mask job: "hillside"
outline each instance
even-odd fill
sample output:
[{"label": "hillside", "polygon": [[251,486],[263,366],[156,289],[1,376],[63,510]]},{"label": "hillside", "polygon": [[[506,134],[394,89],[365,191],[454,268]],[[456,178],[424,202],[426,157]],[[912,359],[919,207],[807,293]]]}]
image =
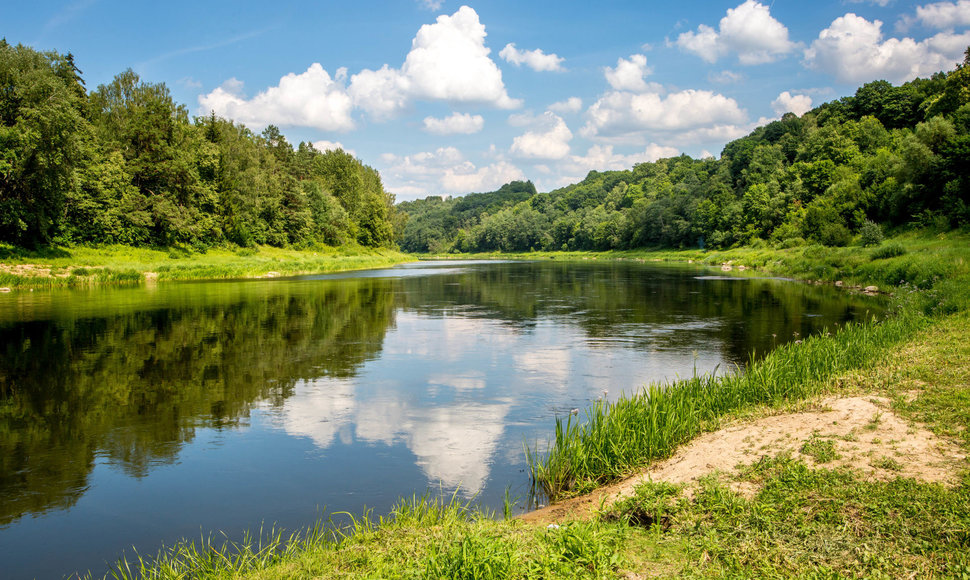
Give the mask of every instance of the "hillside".
[{"label": "hillside", "polygon": [[[831,246],[878,243],[886,229],[925,227],[947,230],[970,225],[970,48],[958,68],[895,86],[885,81],[868,82],[851,96],[824,104],[799,117],[790,113],[725,146],[719,159],[694,159],[685,155],[637,165],[626,171],[590,172],[582,182],[520,201],[497,192],[450,199],[430,198],[398,206],[409,217],[401,242],[403,250],[414,252],[458,252],[554,250],[605,250],[650,247],[687,248],[722,248],[768,242],[783,248],[815,243]],[[516,183],[503,188],[522,189]]]}]

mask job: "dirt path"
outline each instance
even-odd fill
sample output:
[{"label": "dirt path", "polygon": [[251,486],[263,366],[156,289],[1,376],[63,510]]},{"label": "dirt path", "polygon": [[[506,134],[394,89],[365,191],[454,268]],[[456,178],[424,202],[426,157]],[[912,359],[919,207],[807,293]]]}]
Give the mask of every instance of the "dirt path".
[{"label": "dirt path", "polygon": [[[607,506],[618,499],[632,495],[636,485],[647,480],[687,484],[687,489],[701,477],[715,471],[731,474],[739,464],[750,464],[767,455],[773,457],[785,452],[814,466],[814,458],[801,452],[803,445],[810,440],[832,441],[839,457],[825,462],[824,467],[850,467],[871,478],[883,480],[904,477],[952,485],[957,484],[957,471],[966,458],[961,449],[919,426],[908,423],[890,410],[888,400],[877,397],[826,398],[807,411],[766,417],[755,421],[739,423],[699,437],[678,451],[673,457],[655,464],[638,474],[587,495],[567,500],[523,515],[522,520],[540,524],[590,518],[601,506]],[[756,488],[734,486],[737,491],[750,496],[757,492]]]}]

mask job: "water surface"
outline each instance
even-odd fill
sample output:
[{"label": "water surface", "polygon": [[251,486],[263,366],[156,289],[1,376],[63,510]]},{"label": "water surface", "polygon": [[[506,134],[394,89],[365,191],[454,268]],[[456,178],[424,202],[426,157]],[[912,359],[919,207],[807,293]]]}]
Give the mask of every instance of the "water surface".
[{"label": "water surface", "polygon": [[528,488],[523,441],[547,440],[556,418],[601,396],[611,399],[653,380],[733,368],[778,344],[878,312],[878,304],[828,288],[775,279],[729,276],[697,266],[584,262],[448,262],[414,264],[386,270],[289,279],[161,284],[147,287],[0,294],[0,569],[4,578],[58,577],[89,569],[99,576],[126,550],[153,555],[161,544],[221,531],[234,538],[263,524],[295,529],[310,525],[324,512],[373,510],[383,514],[399,496],[432,489],[500,507],[505,490],[524,498]]}]

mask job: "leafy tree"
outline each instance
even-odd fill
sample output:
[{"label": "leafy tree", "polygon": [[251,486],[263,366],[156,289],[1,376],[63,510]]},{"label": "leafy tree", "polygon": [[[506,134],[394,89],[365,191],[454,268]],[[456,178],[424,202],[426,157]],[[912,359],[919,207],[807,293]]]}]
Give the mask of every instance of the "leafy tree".
[{"label": "leafy tree", "polygon": [[67,193],[74,186],[75,170],[81,158],[81,143],[88,128],[82,114],[84,103],[84,90],[72,57],[50,52],[38,52],[21,45],[13,46],[0,39],[0,240],[29,245],[49,243],[57,232]]}]

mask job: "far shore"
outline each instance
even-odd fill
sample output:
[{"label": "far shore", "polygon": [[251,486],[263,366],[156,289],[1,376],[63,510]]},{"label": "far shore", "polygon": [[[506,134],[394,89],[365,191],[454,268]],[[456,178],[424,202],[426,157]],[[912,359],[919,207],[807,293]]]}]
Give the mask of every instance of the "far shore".
[{"label": "far shore", "polygon": [[266,246],[247,248],[212,248],[201,250],[180,247],[155,249],[120,246],[90,247],[53,247],[35,251],[0,246],[0,289],[8,290],[96,286],[106,284],[138,284],[177,280],[267,278],[359,270],[384,267],[415,260],[415,258],[392,249],[349,246],[335,248],[324,246],[307,249],[284,249]]}]

